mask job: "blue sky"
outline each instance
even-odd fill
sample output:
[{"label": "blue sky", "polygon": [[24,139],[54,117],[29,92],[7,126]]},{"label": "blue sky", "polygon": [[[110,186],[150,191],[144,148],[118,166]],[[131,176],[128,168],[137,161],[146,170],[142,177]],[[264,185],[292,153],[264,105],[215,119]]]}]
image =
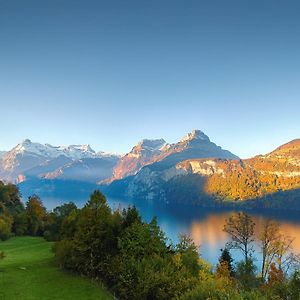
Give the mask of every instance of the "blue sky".
[{"label": "blue sky", "polygon": [[169,142],[175,142],[188,132],[195,128],[203,130],[216,143],[242,157],[268,152],[278,145],[300,136],[300,1],[229,1],[200,0],[194,1],[161,0],[143,1],[78,1],[52,0],[46,1],[0,0],[0,149],[8,149],[25,138],[44,143],[59,144],[89,143],[97,150],[127,152],[141,138],[164,138]]}]

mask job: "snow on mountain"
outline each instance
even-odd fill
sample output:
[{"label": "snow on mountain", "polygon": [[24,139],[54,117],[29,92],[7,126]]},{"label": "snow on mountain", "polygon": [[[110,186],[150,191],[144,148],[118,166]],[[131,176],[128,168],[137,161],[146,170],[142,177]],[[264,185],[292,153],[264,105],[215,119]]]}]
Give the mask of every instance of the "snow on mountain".
[{"label": "snow on mountain", "polygon": [[171,166],[181,161],[192,158],[200,158],[213,157],[220,158],[237,159],[238,157],[228,151],[223,149],[210,141],[209,137],[199,130],[194,130],[185,136],[177,143],[171,144],[166,143],[164,139],[150,140],[145,139],[138,143],[131,151],[121,158],[119,162],[116,166],[113,173],[113,177],[103,182],[104,183],[110,183],[117,179],[121,179],[127,176],[137,174],[144,167],[148,165],[154,164],[161,167]]},{"label": "snow on mountain", "polygon": [[[118,156],[101,152],[96,153],[88,144],[84,145],[57,146],[53,146],[49,144],[43,144],[31,142],[29,139],[25,139],[12,149],[3,155],[0,161],[0,179],[8,181],[17,182],[21,180],[24,181],[29,176],[39,176],[39,177],[48,172],[54,172],[58,168],[63,168],[64,164],[83,159],[98,159],[111,161],[108,168],[111,169],[111,164],[115,164],[119,158]],[[105,172],[106,174],[112,171]],[[97,165],[100,166],[99,162]]]},{"label": "snow on mountain", "polygon": [[88,158],[92,158],[98,155],[96,153],[89,145],[81,145],[59,146],[53,146],[49,144],[43,144],[30,142],[29,138],[23,141],[10,151],[12,155],[24,154],[24,153],[41,156],[49,158],[54,158],[58,157],[62,155],[73,159]]},{"label": "snow on mountain", "polygon": [[182,143],[193,140],[197,139],[207,141],[209,141],[209,137],[202,132],[203,131],[197,130],[193,130],[193,131],[189,133],[180,140],[181,144]]},{"label": "snow on mountain", "polygon": [[223,149],[210,141],[209,137],[199,130],[194,130],[185,136],[178,142],[173,144],[169,144],[163,139],[143,139],[128,153],[121,157],[116,155],[102,152],[95,152],[88,144],[82,145],[56,146],[32,142],[28,139],[24,140],[12,149],[4,154],[0,160],[0,179],[13,182],[18,182],[27,180],[31,178],[61,179],[84,180],[109,183],[117,179],[121,179],[130,175],[135,175],[146,166],[153,168],[169,168],[186,159],[207,158],[212,157],[219,158],[236,159],[237,157],[228,151]]},{"label": "snow on mountain", "polygon": [[178,142],[173,144],[169,144],[164,150],[160,156],[156,160],[156,165],[160,165],[160,168],[165,167],[169,167],[187,159],[200,158],[208,158],[212,157],[215,158],[234,159],[238,159],[238,157],[229,151],[222,148],[211,141],[210,141],[209,137],[199,130],[194,130],[185,136]]}]

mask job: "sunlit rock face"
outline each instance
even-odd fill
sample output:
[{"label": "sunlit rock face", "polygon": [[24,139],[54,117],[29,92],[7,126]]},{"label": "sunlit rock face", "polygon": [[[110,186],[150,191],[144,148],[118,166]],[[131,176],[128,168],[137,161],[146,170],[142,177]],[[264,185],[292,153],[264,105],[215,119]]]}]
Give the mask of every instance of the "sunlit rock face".
[{"label": "sunlit rock face", "polygon": [[[300,199],[300,140],[294,140],[276,149],[270,153],[243,160],[221,157],[227,155],[227,152],[223,152],[215,146],[210,144],[209,139],[203,137],[195,142],[191,133],[176,145],[169,145],[169,149],[186,147],[187,151],[174,152],[161,160],[143,167],[140,171],[127,182],[125,191],[129,197],[163,201],[168,202],[177,201],[191,203],[203,203],[207,197],[211,200],[224,201],[222,200],[241,201],[256,199],[263,199],[270,194],[275,200],[266,204],[273,208],[282,207],[282,192],[290,191],[289,196],[284,199],[293,203],[293,207],[297,206],[297,199]],[[203,144],[206,150],[209,146],[212,151],[205,158],[202,157]],[[194,158],[195,149],[198,149],[198,158]],[[180,161],[184,154],[189,157]],[[193,147],[189,148],[192,142]]]},{"label": "sunlit rock face", "polygon": [[148,140],[150,139],[144,139],[131,149],[132,150],[121,158],[118,163],[115,167],[113,172],[113,176],[106,182],[111,182],[116,179],[120,179],[130,175],[134,175],[144,166],[153,162],[157,160],[161,154],[165,152],[166,146],[166,142],[162,139]]},{"label": "sunlit rock face", "polygon": [[[230,152],[223,149],[210,141],[209,137],[205,135],[202,131],[195,130],[182,138],[178,143],[170,144],[166,144],[160,148],[158,153],[145,165],[135,172],[134,176],[126,181],[126,194],[130,197],[143,197],[149,200],[158,199],[167,201],[165,186],[175,178],[179,178],[191,174],[209,175],[215,172],[222,174],[223,170],[215,165],[214,158],[223,159],[238,159],[238,157]],[[113,189],[114,184],[111,185]]]},{"label": "sunlit rock face", "polygon": [[56,178],[63,179],[73,179],[85,181],[91,181],[96,182],[112,175],[112,171],[117,162],[119,157],[114,155],[103,153],[104,152],[97,153],[88,145],[53,146],[48,144],[44,144],[34,143],[27,139],[20,143],[10,151],[4,153],[0,158],[0,180],[17,183],[19,183],[31,178],[47,178],[52,179]]},{"label": "sunlit rock face", "polygon": [[[192,158],[213,157],[233,159],[237,159],[238,157],[228,151],[223,149],[210,141],[209,137],[199,130],[194,130],[185,136],[177,143],[171,144],[166,143],[163,139],[155,140],[144,140],[134,147],[131,152],[122,157],[116,167],[115,166],[113,177],[106,182],[111,182],[117,179],[121,179],[127,176],[136,174],[144,167],[148,165],[153,165],[155,162],[155,167],[167,169],[174,166],[179,162]],[[164,176],[169,176],[165,174]]]}]

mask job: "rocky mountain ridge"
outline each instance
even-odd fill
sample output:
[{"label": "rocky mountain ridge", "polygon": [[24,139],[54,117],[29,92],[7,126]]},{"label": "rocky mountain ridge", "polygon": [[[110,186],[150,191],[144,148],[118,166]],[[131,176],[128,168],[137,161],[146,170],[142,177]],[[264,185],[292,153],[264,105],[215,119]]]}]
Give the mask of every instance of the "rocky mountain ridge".
[{"label": "rocky mountain ridge", "polygon": [[116,180],[124,178],[128,176],[137,174],[145,166],[154,164],[161,167],[174,165],[179,162],[190,158],[215,157],[233,159],[237,159],[237,156],[228,151],[223,149],[210,141],[209,137],[199,130],[193,130],[181,139],[179,142],[171,144],[166,143],[164,139],[154,140],[144,140],[139,143],[127,154],[120,159],[114,170],[112,178],[108,180],[104,181],[104,183],[110,183]]},{"label": "rocky mountain ridge", "polygon": [[281,146],[269,153],[242,160],[235,155],[211,142],[208,136],[199,130],[195,130],[185,136],[177,143],[169,144],[163,139],[150,140],[146,138],[140,142],[128,153],[121,157],[100,152],[96,153],[89,145],[73,145],[65,147],[56,147],[48,144],[44,145],[25,140],[10,151],[5,152],[0,159],[0,179],[19,183],[26,182],[27,191],[30,191],[30,182],[37,186],[40,179],[46,187],[48,180],[53,192],[57,183],[61,188],[65,182],[77,182],[80,189],[80,182],[94,184],[101,182],[100,189],[104,190],[109,195],[167,203],[178,202],[211,205],[217,203],[255,203],[261,201],[273,207],[275,202],[278,207],[289,201],[283,197],[288,197],[291,207],[300,207],[300,139],[294,140]]},{"label": "rocky mountain ridge", "polygon": [[[279,147],[270,153],[243,160],[239,159],[207,158],[193,158],[184,160],[173,165],[168,165],[164,168],[158,167],[154,164],[144,167],[134,176],[128,178],[124,184],[123,190],[123,194],[131,198],[151,200],[159,199],[168,203],[174,201],[178,201],[192,203],[200,203],[209,200],[241,202],[246,200],[259,199],[287,191],[293,191],[294,200],[300,202],[300,193],[296,193],[300,188],[300,140],[294,140]],[[122,190],[122,180],[112,184],[111,189],[114,190],[114,184],[120,190]]]}]

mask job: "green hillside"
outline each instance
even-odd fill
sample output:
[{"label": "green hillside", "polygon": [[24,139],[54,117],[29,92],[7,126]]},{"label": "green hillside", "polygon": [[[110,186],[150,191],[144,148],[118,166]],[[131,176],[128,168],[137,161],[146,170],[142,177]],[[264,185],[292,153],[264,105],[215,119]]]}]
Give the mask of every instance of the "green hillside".
[{"label": "green hillside", "polygon": [[88,279],[73,275],[62,271],[57,268],[53,261],[53,254],[51,251],[52,243],[48,242],[41,238],[35,237],[17,237],[4,242],[0,242],[0,252],[4,250],[5,258],[0,260],[0,299],[10,300],[23,299],[21,300],[48,299],[63,299],[65,300],[70,299],[74,300],[79,299],[114,299],[100,285],[92,282]]}]

